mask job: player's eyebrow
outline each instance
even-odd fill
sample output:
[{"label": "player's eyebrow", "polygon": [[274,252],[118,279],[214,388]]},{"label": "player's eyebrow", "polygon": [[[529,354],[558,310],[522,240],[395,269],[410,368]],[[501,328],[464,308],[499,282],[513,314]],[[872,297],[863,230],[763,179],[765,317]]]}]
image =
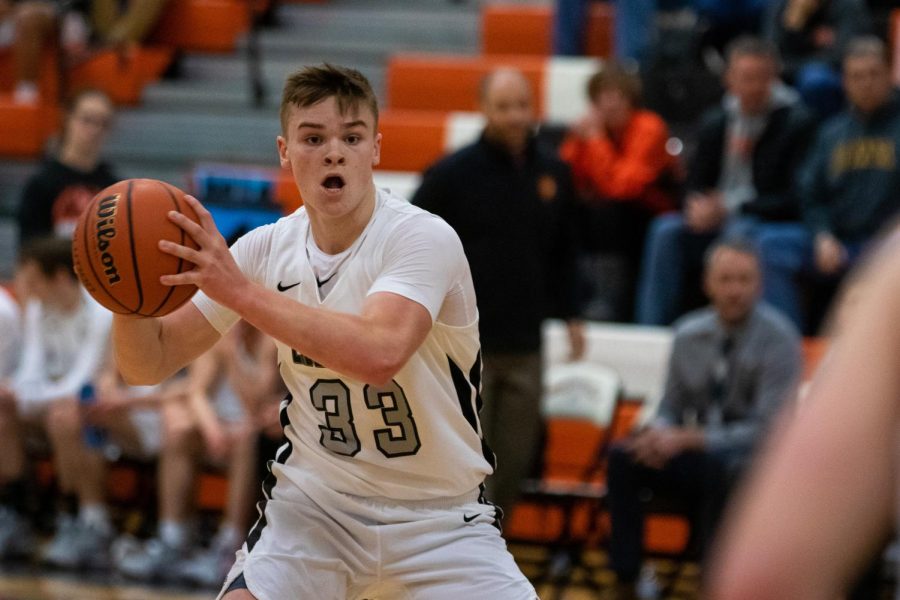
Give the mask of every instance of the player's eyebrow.
[{"label": "player's eyebrow", "polygon": [[[367,127],[367,122],[361,119],[357,119],[357,120],[346,122],[341,125],[345,129],[350,129],[356,127]],[[297,125],[297,129],[309,128],[314,129],[324,129],[325,125],[320,123],[303,121]]]}]

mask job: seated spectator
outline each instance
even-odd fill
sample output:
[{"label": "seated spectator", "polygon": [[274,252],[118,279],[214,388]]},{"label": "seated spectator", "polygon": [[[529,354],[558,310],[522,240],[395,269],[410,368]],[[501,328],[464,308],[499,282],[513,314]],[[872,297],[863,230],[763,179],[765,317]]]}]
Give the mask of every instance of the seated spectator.
[{"label": "seated spectator", "polygon": [[76,96],[67,111],[58,149],[52,156],[48,156],[36,172],[27,181],[24,188],[18,214],[20,246],[35,237],[48,235],[71,236],[78,218],[97,192],[118,180],[109,165],[101,160],[101,152],[113,120],[113,106],[106,94],[96,90],[87,90]]},{"label": "seated spectator", "polygon": [[[214,351],[205,355],[211,369],[218,366],[220,380],[214,402],[218,415],[226,415],[222,405],[230,391],[239,401],[239,406],[231,406],[232,414],[244,414],[242,425],[226,423],[225,436],[231,443],[227,450],[227,474],[229,482],[229,494],[223,519],[216,534],[207,548],[197,548],[179,570],[182,578],[193,584],[214,588],[220,586],[233,562],[235,553],[243,543],[250,524],[251,509],[258,496],[262,479],[257,468],[261,458],[266,462],[273,459],[282,439],[281,423],[279,418],[280,404],[286,393],[279,377],[275,343],[245,321],[240,321],[220,342]],[[211,417],[200,420],[210,424],[201,428],[215,430]],[[257,456],[261,441],[268,452],[262,457]],[[204,437],[210,439],[216,437],[216,433],[207,433]]]},{"label": "seated spectator", "polygon": [[681,212],[659,216],[652,224],[647,239],[638,294],[637,321],[644,324],[667,325],[692,305],[700,274],[703,252],[720,233],[737,231],[749,236],[756,222],[799,219],[799,201],[793,192],[793,177],[805,154],[813,129],[812,117],[798,102],[796,94],[777,80],[778,53],[771,45],[754,38],[740,38],[729,47],[725,82],[728,91],[721,106],[711,109],[702,120],[697,133],[697,148],[688,170],[687,195]]},{"label": "seated spectator", "polygon": [[15,72],[14,102],[24,104],[34,104],[40,100],[39,84],[42,56],[49,41],[57,36],[67,59],[72,60],[85,56],[88,47],[90,32],[86,14],[75,8],[75,4],[52,0],[0,0],[0,48],[12,47]]},{"label": "seated spectator", "polygon": [[[742,34],[755,33],[764,11],[767,0],[616,0],[615,5],[615,56],[620,61],[633,61],[643,66],[657,40],[656,20],[658,11],[689,9],[694,10],[702,22],[704,41],[718,48],[724,47],[733,37]],[[553,45],[554,55],[579,55],[583,53],[586,13],[590,0],[556,0]]]},{"label": "seated spectator", "polygon": [[25,306],[21,363],[11,379],[0,387],[0,551],[0,558],[32,551],[28,528],[23,518],[27,500],[25,434],[33,429],[47,435],[65,508],[78,510],[77,517],[62,511],[56,536],[45,551],[44,559],[52,565],[74,568],[104,565],[112,530],[104,498],[104,458],[99,449],[87,447],[82,435],[83,421],[79,405],[79,396],[98,371],[107,348],[111,320],[110,313],[89,298],[74,275],[70,243],[66,240],[49,238],[37,240],[21,249],[16,279],[18,294]]},{"label": "seated spectator", "polygon": [[153,30],[169,0],[128,0],[124,2],[117,0],[90,0],[90,19],[93,30],[99,43],[106,46],[119,47],[138,44],[144,41]]},{"label": "seated spectator", "polygon": [[[652,217],[675,208],[674,195],[678,176],[676,159],[665,150],[669,135],[667,124],[656,114],[640,108],[641,88],[638,76],[610,63],[588,81],[587,93],[591,104],[588,112],[573,127],[561,146],[561,156],[571,167],[582,205],[583,245],[589,256],[613,256],[625,266],[619,290],[614,290],[614,309],[604,314],[585,313],[586,317],[601,320],[631,321],[635,286],[647,228]],[[601,285],[610,286],[609,280]]]},{"label": "seated spectator", "polygon": [[21,346],[21,316],[19,306],[12,294],[0,285],[0,382],[12,375],[19,361]]},{"label": "seated spectator", "polygon": [[[885,597],[894,561],[886,564],[879,553],[886,541],[896,540],[898,474],[897,452],[899,380],[896,366],[900,360],[900,306],[896,301],[900,292],[900,237],[895,223],[874,243],[868,259],[855,268],[838,305],[837,318],[829,353],[815,377],[795,419],[783,418],[754,470],[723,527],[705,597],[721,600],[771,600],[787,598],[834,598],[869,599]],[[873,559],[875,566],[875,587],[848,595],[849,588]]]},{"label": "seated spectator", "polygon": [[864,0],[775,0],[770,5],[764,24],[764,36],[778,46],[784,62],[784,76],[797,90],[806,104],[817,112],[820,118],[826,118],[838,112],[842,107],[844,101],[840,72],[840,62],[850,39],[872,32],[872,16]]},{"label": "seated spectator", "polygon": [[14,96],[15,102],[32,104],[40,101],[39,81],[42,56],[46,47],[59,42],[67,66],[88,58],[92,47],[111,47],[121,50],[140,43],[150,34],[167,4],[167,0],[129,0],[123,3],[116,0],[67,1],[55,0],[0,0],[0,22],[6,14],[7,25],[0,27],[0,46],[6,39],[6,45],[12,45],[15,64],[16,81]]},{"label": "seated spectator", "polygon": [[850,107],[823,124],[806,165],[797,178],[803,209],[803,224],[772,224],[761,229],[759,241],[763,264],[765,299],[784,312],[803,330],[810,331],[809,311],[804,310],[798,280],[834,283],[855,263],[880,227],[900,210],[900,101],[893,87],[885,44],[876,37],[862,37],[851,42],[843,63],[844,88]]},{"label": "seated spectator", "polygon": [[[126,538],[116,544],[116,567],[122,573],[134,579],[155,581],[161,578],[184,580],[209,587],[220,585],[233,561],[235,552],[244,541],[254,501],[259,489],[256,465],[257,432],[277,419],[277,413],[264,410],[262,404],[270,405],[278,383],[275,347],[271,340],[241,320],[211,351],[195,360],[188,370],[186,396],[175,398],[163,406],[164,437],[159,464],[159,516],[158,535],[143,543]],[[229,492],[223,521],[209,548],[195,547],[190,523],[198,468],[205,462],[224,467],[229,479]],[[268,422],[261,422],[248,409],[268,416]]]},{"label": "seated spectator", "polygon": [[682,500],[690,513],[693,537],[705,552],[732,487],[755,452],[771,418],[786,399],[791,398],[801,372],[801,339],[791,323],[776,311],[759,302],[760,270],[754,248],[744,241],[720,241],[707,252],[704,286],[712,304],[677,321],[665,388],[658,415],[654,422],[611,449],[608,473],[611,526],[610,563],[618,578],[620,598],[635,598],[634,585],[641,568],[644,533],[643,490]]}]

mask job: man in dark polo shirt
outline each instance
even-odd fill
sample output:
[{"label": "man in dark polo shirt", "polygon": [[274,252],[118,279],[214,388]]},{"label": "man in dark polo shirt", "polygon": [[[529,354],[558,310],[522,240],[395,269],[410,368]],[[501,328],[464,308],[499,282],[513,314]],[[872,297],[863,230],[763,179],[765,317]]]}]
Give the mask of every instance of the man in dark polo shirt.
[{"label": "man in dark polo shirt", "polygon": [[483,359],[483,387],[484,407],[480,416],[485,438],[497,456],[498,468],[487,482],[488,497],[502,508],[510,509],[518,496],[521,480],[529,474],[541,445],[540,397],[542,392],[541,325],[549,317],[566,319],[572,358],[579,358],[584,352],[583,326],[577,318],[576,243],[573,220],[574,192],[569,168],[552,154],[539,148],[535,140],[533,94],[528,81],[520,71],[500,68],[487,76],[480,87],[480,102],[487,123],[479,140],[441,160],[427,171],[412,202],[444,218],[460,235],[472,272],[478,303]]}]

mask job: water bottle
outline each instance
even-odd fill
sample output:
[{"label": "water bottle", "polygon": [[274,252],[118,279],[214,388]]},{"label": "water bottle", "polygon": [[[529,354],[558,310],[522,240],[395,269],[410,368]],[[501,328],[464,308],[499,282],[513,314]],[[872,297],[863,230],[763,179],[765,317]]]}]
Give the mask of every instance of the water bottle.
[{"label": "water bottle", "polygon": [[[87,447],[94,449],[101,450],[105,448],[107,441],[107,431],[103,428],[92,424],[85,420],[82,431],[83,439]],[[96,397],[94,387],[91,383],[86,383],[81,389],[79,396],[79,401],[82,407],[88,407],[96,401]]]}]

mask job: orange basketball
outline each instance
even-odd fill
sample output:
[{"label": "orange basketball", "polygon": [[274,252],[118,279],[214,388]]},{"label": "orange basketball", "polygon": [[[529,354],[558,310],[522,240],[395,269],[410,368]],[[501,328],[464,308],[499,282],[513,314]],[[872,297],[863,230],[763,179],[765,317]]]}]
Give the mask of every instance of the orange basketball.
[{"label": "orange basketball", "polygon": [[80,218],[73,237],[73,254],[76,273],[87,290],[97,302],[116,313],[146,316],[161,316],[171,312],[186,302],[198,290],[194,285],[168,286],[159,283],[160,276],[179,273],[193,268],[193,264],[163,252],[158,248],[158,242],[164,239],[197,249],[195,241],[166,217],[169,211],[176,210],[198,223],[196,212],[183,200],[184,192],[169,184],[153,179],[130,179],[113,184],[96,195]]}]

